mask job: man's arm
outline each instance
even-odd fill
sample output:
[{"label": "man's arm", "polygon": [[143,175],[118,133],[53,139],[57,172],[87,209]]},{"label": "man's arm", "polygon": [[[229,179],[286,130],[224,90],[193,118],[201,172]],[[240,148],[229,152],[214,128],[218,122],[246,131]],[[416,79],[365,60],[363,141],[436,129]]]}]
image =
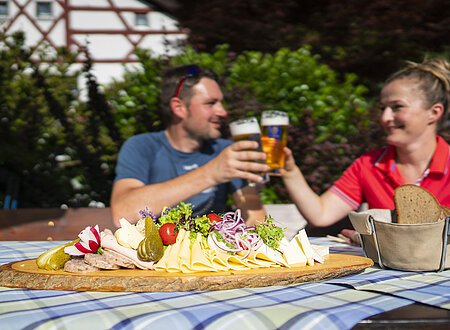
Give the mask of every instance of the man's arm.
[{"label": "man's arm", "polygon": [[241,214],[243,218],[248,226],[256,225],[265,221],[266,212],[261,201],[257,190],[255,187],[246,186],[233,193],[233,198],[236,208],[241,209]]},{"label": "man's arm", "polygon": [[139,219],[139,211],[148,207],[155,215],[159,215],[164,207],[177,205],[180,201],[185,200],[200,193],[206,189],[228,181],[234,178],[241,178],[256,182],[261,181],[261,176],[255,173],[265,172],[267,169],[267,165],[256,162],[265,158],[265,154],[250,150],[257,148],[257,143],[250,141],[241,141],[231,145],[223,150],[218,156],[202,166],[176,178],[161,183],[144,185],[141,181],[134,179],[123,179],[119,180],[114,184],[111,199],[111,206],[114,223],[118,226],[120,217],[124,217],[129,221],[133,223]]},{"label": "man's arm", "polygon": [[114,223],[119,226],[118,220],[122,217],[124,217],[133,224],[140,218],[139,211],[148,207],[153,214],[159,215],[164,207],[172,207],[193,196],[216,184],[208,172],[208,167],[205,165],[183,175],[164,182],[146,185],[140,181],[135,179],[122,179],[116,182],[113,187],[111,199],[111,204],[113,219]]}]

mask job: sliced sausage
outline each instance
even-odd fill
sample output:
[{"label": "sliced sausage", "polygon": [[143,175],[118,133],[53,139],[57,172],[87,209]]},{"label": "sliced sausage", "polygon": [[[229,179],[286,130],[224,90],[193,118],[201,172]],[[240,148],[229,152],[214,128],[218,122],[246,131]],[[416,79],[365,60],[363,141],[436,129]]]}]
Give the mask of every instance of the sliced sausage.
[{"label": "sliced sausage", "polygon": [[78,258],[74,259],[71,259],[65,263],[64,267],[64,271],[74,273],[84,273],[96,271],[101,270],[98,268],[93,266],[86,263],[85,263],[84,259]]},{"label": "sliced sausage", "polygon": [[84,259],[85,262],[90,265],[101,269],[120,269],[119,265],[118,265],[114,263],[108,258],[102,254],[87,253],[89,254],[85,254]]}]

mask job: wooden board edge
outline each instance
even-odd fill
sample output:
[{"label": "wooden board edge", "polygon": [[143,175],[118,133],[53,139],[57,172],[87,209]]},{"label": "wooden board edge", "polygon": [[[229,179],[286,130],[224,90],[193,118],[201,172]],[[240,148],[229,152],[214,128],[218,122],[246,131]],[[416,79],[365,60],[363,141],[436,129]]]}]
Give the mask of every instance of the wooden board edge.
[{"label": "wooden board edge", "polygon": [[13,268],[14,262],[0,266],[0,286],[16,288],[44,290],[123,292],[164,292],[187,291],[220,290],[272,286],[284,286],[310,282],[315,282],[344,276],[360,272],[373,265],[373,260],[364,257],[348,256],[354,262],[349,262],[343,266],[323,267],[318,266],[306,268],[301,267],[301,271],[291,271],[285,268],[283,271],[273,272],[254,273],[243,271],[225,275],[218,273],[213,273],[207,276],[197,276],[193,274],[180,274],[180,276],[124,276],[116,277],[108,276],[108,271],[103,275],[63,274],[21,272]]}]

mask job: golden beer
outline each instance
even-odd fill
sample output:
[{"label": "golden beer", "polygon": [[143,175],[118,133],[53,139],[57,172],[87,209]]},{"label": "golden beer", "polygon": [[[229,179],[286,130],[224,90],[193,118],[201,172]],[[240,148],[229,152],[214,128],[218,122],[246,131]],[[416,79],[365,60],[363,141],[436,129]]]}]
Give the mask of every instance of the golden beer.
[{"label": "golden beer", "polygon": [[284,167],[285,161],[285,156],[283,150],[287,143],[289,120],[287,113],[279,111],[264,111],[262,114],[261,124],[262,128],[262,134],[261,139],[263,152],[267,154],[266,163],[274,172]]}]

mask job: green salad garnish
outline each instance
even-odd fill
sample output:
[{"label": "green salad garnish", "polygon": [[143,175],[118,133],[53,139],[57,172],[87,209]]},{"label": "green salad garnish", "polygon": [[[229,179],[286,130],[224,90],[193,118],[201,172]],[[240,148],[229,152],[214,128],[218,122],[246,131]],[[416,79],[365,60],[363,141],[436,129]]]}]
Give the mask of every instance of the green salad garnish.
[{"label": "green salad garnish", "polygon": [[173,223],[178,224],[178,223],[186,221],[186,219],[190,219],[193,212],[191,203],[186,203],[182,202],[176,206],[172,208],[168,208],[168,207],[163,210],[158,220],[161,226],[162,225],[166,223]]},{"label": "green salad garnish", "polygon": [[262,223],[256,226],[255,229],[257,233],[261,238],[265,244],[273,249],[277,249],[280,245],[280,242],[284,236],[284,230],[273,223],[273,219],[270,215],[266,216],[265,223]]},{"label": "green salad garnish", "polygon": [[211,226],[209,219],[206,215],[194,217],[192,217],[193,210],[191,204],[182,202],[175,207],[171,208],[166,208],[162,213],[158,220],[161,226],[165,223],[175,223],[178,229],[182,229],[196,233],[200,233],[202,236],[207,237],[209,233]]}]

